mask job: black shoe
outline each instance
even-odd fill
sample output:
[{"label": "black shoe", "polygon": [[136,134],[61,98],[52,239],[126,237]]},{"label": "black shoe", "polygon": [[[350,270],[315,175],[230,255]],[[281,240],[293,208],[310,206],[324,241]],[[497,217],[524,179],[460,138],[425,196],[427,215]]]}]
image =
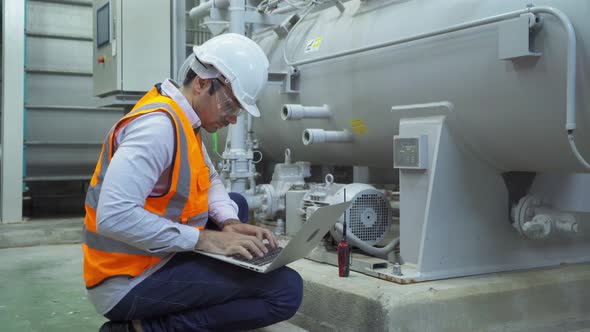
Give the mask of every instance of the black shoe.
[{"label": "black shoe", "polygon": [[109,321],[105,323],[100,327],[99,332],[133,332],[135,331],[132,326],[130,322],[121,322]]}]

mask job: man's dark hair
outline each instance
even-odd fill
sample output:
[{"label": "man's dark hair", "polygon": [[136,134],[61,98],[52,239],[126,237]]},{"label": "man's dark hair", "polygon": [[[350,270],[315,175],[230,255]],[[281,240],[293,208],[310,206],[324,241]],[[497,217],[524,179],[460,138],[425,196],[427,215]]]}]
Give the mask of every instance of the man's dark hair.
[{"label": "man's dark hair", "polygon": [[197,75],[191,68],[189,68],[187,74],[185,78],[184,77],[183,86],[185,86],[186,87],[190,85]]},{"label": "man's dark hair", "polygon": [[[189,68],[186,76],[183,81],[183,86],[187,87],[191,85],[193,81],[197,76],[197,74],[190,68]],[[212,81],[210,86],[209,89],[208,94],[212,96],[215,92],[216,88]]]}]

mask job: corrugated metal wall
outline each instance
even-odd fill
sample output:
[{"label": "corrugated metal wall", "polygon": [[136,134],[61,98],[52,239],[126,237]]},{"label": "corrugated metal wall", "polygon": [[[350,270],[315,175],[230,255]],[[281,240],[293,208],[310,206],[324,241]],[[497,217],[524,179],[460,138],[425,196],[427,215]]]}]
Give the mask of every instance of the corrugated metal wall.
[{"label": "corrugated metal wall", "polygon": [[27,0],[26,51],[26,93],[25,100],[26,116],[25,149],[26,169],[25,180],[29,182],[36,181],[70,180],[89,179],[96,163],[102,141],[106,132],[123,114],[123,109],[97,107],[99,100],[92,95],[92,80],[93,42],[92,38],[93,10],[91,1],[58,0],[33,1]]}]

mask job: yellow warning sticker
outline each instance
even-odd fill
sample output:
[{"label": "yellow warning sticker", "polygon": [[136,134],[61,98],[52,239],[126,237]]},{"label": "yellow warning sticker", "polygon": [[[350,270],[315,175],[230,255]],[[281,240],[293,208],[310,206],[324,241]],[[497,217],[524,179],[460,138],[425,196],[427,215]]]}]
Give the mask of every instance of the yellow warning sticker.
[{"label": "yellow warning sticker", "polygon": [[304,51],[304,53],[308,53],[318,51],[321,45],[321,43],[323,39],[322,37],[317,37],[319,38],[312,39],[307,42]]},{"label": "yellow warning sticker", "polygon": [[363,135],[368,134],[368,130],[363,120],[359,118],[353,118],[355,119],[351,119],[350,122],[352,129],[355,133],[359,135]]}]

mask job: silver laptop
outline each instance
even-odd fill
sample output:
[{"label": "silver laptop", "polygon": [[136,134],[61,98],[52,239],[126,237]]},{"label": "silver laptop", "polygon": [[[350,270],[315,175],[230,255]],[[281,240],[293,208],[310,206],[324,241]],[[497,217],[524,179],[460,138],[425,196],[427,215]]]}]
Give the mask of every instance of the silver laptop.
[{"label": "silver laptop", "polygon": [[227,256],[198,251],[201,254],[261,273],[267,273],[306,256],[314,249],[328,231],[336,222],[349,206],[351,202],[346,202],[319,208],[316,210],[304,224],[299,231],[283,248],[279,246],[273,250],[268,246],[269,252],[262,258],[255,257],[251,261],[238,255],[231,256]]}]

